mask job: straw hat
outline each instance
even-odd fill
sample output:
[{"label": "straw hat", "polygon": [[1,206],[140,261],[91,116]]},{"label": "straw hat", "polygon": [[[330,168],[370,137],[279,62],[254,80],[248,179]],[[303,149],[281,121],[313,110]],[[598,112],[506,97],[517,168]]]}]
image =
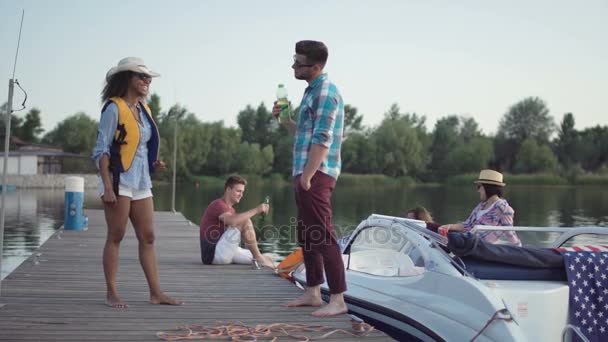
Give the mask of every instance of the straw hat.
[{"label": "straw hat", "polygon": [[106,76],[106,80],[109,81],[111,77],[118,73],[125,71],[131,71],[137,73],[142,73],[150,76],[151,77],[157,77],[161,75],[150,70],[144,63],[143,59],[136,57],[127,57],[120,60],[117,66],[113,67],[107,72]]},{"label": "straw hat", "polygon": [[474,183],[479,184],[488,184],[500,186],[504,186],[506,185],[503,181],[503,175],[500,173],[496,171],[488,169],[483,169],[485,170],[481,170],[479,175],[478,180],[474,181]]}]

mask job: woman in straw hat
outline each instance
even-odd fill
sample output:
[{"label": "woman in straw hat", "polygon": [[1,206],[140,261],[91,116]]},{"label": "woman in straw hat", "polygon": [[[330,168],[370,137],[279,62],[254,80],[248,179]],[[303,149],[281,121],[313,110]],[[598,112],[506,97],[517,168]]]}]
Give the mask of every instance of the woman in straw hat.
[{"label": "woman in straw hat", "polygon": [[[475,207],[470,215],[464,222],[460,223],[443,225],[438,228],[438,231],[444,235],[451,231],[461,232],[468,231],[477,225],[500,226],[513,226],[514,211],[503,197],[504,184],[502,174],[495,170],[481,170],[478,178],[474,183],[476,184],[480,199],[480,203]],[[489,242],[495,242],[502,238],[506,239],[511,245],[522,246],[517,234],[513,231],[485,231],[480,233],[480,237]]]},{"label": "woman in straw hat", "polygon": [[160,75],[147,68],[142,59],[134,57],[126,57],[106,73],[106,83],[102,93],[103,107],[99,124],[97,140],[93,153],[93,157],[99,170],[98,192],[103,202],[107,227],[107,236],[103,254],[103,264],[107,290],[106,302],[110,307],[123,308],[128,306],[120,299],[116,286],[116,275],[118,267],[119,246],[124,236],[129,218],[134,228],[139,244],[139,258],[148,283],[150,294],[150,304],[160,304],[179,305],[183,303],[164,294],[160,288],[154,245],[152,185],[150,175],[155,169],[164,170],[164,163],[158,159],[159,137],[158,130],[150,111],[144,100],[148,93],[152,78]]}]

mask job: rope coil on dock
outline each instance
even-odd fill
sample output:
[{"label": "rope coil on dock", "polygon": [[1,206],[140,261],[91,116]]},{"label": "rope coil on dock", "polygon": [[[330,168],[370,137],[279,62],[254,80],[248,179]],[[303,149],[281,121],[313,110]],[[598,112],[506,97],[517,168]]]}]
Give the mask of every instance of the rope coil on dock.
[{"label": "rope coil on dock", "polygon": [[[355,337],[364,337],[374,330],[374,327],[364,322],[359,322],[352,320],[352,331],[348,331],[343,329],[335,329],[330,327],[319,325],[296,324],[282,323],[275,323],[267,325],[259,324],[254,327],[250,327],[240,322],[224,322],[220,321],[216,322],[215,326],[193,325],[187,326],[180,326],[176,328],[177,332],[158,332],[157,337],[164,341],[229,339],[232,341],[254,341],[265,340],[276,341],[281,337],[293,339],[300,341],[308,341],[324,339],[336,333],[346,334]],[[301,334],[303,333],[322,333],[321,335],[315,336],[306,336]]]}]

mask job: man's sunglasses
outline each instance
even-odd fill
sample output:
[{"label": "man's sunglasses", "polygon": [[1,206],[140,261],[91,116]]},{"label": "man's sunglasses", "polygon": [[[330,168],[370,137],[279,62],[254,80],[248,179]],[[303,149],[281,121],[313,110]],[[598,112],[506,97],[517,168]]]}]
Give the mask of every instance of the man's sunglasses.
[{"label": "man's sunglasses", "polygon": [[299,68],[302,67],[312,67],[315,65],[313,64],[303,64],[298,61],[295,55],[293,58],[294,62],[293,63],[293,67]]}]

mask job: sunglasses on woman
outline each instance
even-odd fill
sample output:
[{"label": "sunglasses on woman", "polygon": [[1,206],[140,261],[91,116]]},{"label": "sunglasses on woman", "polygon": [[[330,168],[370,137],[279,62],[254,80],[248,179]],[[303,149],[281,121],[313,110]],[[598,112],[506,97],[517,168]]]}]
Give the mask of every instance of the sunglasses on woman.
[{"label": "sunglasses on woman", "polygon": [[145,81],[151,81],[152,77],[147,74],[143,73],[135,73],[135,74],[140,80]]}]

